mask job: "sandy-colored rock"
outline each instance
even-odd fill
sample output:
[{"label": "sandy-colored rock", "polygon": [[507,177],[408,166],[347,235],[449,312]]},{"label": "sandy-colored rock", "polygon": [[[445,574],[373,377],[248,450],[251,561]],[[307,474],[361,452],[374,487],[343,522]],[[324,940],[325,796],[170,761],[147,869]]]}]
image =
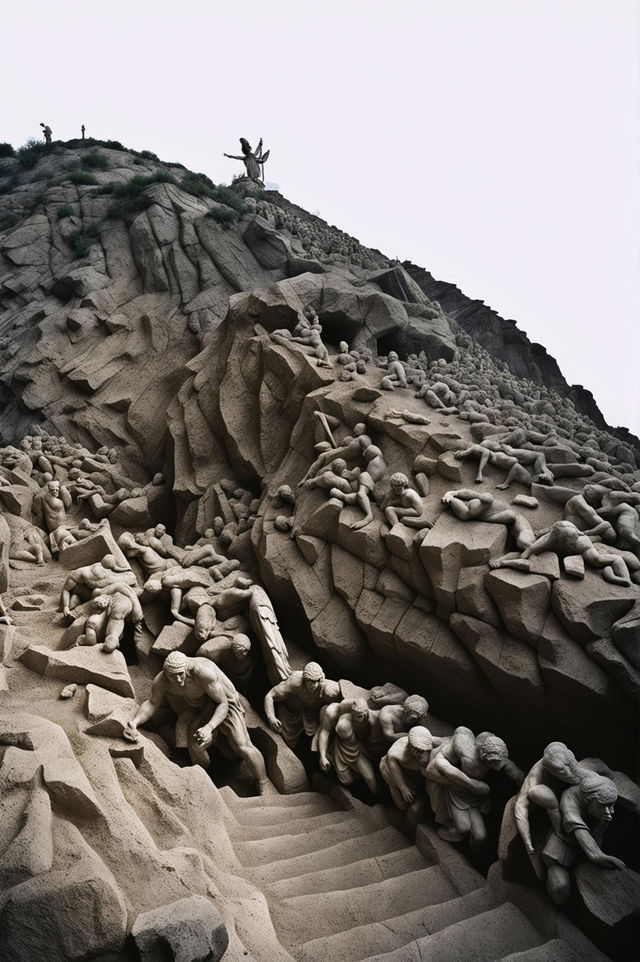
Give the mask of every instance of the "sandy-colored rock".
[{"label": "sandy-colored rock", "polygon": [[225,953],[229,943],[229,937],[222,917],[211,901],[201,896],[194,895],[141,914],[135,920],[131,932],[142,962],[193,962],[206,959],[210,962],[218,962]]},{"label": "sandy-colored rock", "polygon": [[124,658],[121,652],[117,650],[107,654],[102,651],[100,646],[86,647],[76,647],[66,651],[55,651],[43,645],[29,646],[21,656],[21,661],[28,667],[46,677],[59,678],[65,681],[82,684],[91,683],[98,685],[125,697],[134,697],[134,692]]},{"label": "sandy-colored rock", "polygon": [[47,957],[52,962],[66,962],[117,953],[122,949],[128,929],[125,905],[109,872],[97,861],[80,861],[67,870],[49,872],[23,882],[7,890],[0,898],[0,955],[16,962],[31,962],[40,957],[45,944]]}]

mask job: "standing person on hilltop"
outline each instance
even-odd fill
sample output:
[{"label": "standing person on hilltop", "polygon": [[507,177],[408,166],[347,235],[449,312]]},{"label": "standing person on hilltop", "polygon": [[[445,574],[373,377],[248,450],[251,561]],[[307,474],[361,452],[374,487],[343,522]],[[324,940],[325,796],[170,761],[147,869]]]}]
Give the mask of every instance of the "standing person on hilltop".
[{"label": "standing person on hilltop", "polygon": [[81,134],[82,140],[85,140],[85,126],[83,123],[81,126]]},{"label": "standing person on hilltop", "polygon": [[47,145],[50,146],[52,141],[52,132],[51,128],[47,125],[41,122],[40,125],[43,129],[44,138]]}]

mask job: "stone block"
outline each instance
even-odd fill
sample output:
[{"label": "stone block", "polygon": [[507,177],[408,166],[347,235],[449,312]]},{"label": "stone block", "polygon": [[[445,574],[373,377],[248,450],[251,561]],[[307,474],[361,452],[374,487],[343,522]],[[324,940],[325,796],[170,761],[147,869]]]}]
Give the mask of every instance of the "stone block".
[{"label": "stone block", "polygon": [[105,525],[93,534],[60,551],[59,560],[68,571],[76,568],[100,562],[105,555],[110,554],[114,555],[120,567],[129,567],[128,560],[117,544],[113,536],[109,525]]},{"label": "stone block", "polygon": [[516,638],[535,644],[540,634],[550,606],[550,587],[548,579],[542,575],[529,574],[505,568],[492,571],[487,573],[484,580],[485,586],[494,601],[508,632]]},{"label": "stone block", "polygon": [[32,670],[46,677],[82,684],[92,683],[126,697],[134,697],[134,691],[124,657],[119,650],[105,654],[99,646],[83,647],[76,647],[66,651],[55,651],[43,645],[28,646],[20,657],[21,661]]},{"label": "stone block", "polygon": [[164,658],[172,651],[181,651],[190,656],[193,655],[198,647],[198,643],[193,634],[193,628],[189,625],[184,624],[180,622],[174,622],[164,627],[154,642],[151,648],[152,653]]}]

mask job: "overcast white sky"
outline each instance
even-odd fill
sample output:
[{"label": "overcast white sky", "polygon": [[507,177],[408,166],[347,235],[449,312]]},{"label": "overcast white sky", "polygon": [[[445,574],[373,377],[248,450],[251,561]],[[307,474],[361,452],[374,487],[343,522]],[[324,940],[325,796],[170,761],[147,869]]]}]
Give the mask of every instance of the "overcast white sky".
[{"label": "overcast white sky", "polygon": [[1,13],[3,94],[0,103],[0,139],[20,145],[46,121],[57,140],[78,136],[82,122],[91,136],[113,139],[209,174],[216,182],[229,182],[239,165],[222,157],[223,152],[237,153],[239,135],[255,144],[261,135],[272,154],[265,174],[287,197],[389,255],[408,258],[511,318],[557,359],[568,381],[590,388],[607,419],[640,433],[640,102],[639,65],[640,0],[260,0],[58,2],[22,0]]}]

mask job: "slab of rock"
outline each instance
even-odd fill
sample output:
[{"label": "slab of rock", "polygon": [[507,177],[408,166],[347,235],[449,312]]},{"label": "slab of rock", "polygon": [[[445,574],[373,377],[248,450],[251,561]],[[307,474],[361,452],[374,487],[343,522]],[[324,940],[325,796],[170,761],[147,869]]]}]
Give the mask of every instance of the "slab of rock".
[{"label": "slab of rock", "polygon": [[40,611],[46,602],[46,598],[41,595],[25,595],[15,599],[11,606],[11,609],[17,611]]},{"label": "slab of rock", "polygon": [[31,489],[19,484],[14,484],[6,486],[0,487],[0,503],[7,512],[16,516],[31,520],[31,513],[34,494]]},{"label": "slab of rock", "polygon": [[550,606],[550,586],[547,578],[541,575],[534,575],[508,569],[499,569],[485,574],[485,586],[495,603],[508,632],[515,637],[533,644],[537,641]]},{"label": "slab of rock", "polygon": [[615,624],[612,630],[612,640],[616,647],[636,669],[640,671],[640,603],[636,603],[629,613]]},{"label": "slab of rock", "polygon": [[104,688],[91,684],[87,684],[86,688],[87,696],[86,708],[85,708],[87,719],[91,722],[96,722],[108,716],[116,709],[124,709],[132,712],[135,706],[135,699],[124,698]]},{"label": "slab of rock", "polygon": [[487,572],[485,565],[461,568],[455,595],[455,602],[456,610],[462,614],[467,614],[497,628],[501,625],[500,614],[491,596],[485,588],[484,579]]},{"label": "slab of rock", "polygon": [[119,650],[105,654],[99,646],[76,647],[65,651],[55,651],[42,644],[28,647],[19,658],[29,668],[44,676],[82,684],[92,683],[125,697],[134,697],[134,691],[124,657]]},{"label": "slab of rock", "polygon": [[202,896],[194,895],[140,914],[134,922],[131,933],[142,962],[212,962],[218,962],[223,956],[229,944],[229,937],[223,918],[210,900]]},{"label": "slab of rock", "polygon": [[0,745],[12,745],[32,751],[43,768],[44,783],[49,794],[63,812],[92,818],[101,811],[94,792],[74,754],[66,734],[60,726],[41,717],[27,714],[11,713],[0,715]]},{"label": "slab of rock", "polygon": [[465,469],[464,462],[456,458],[453,450],[449,450],[439,456],[437,469],[439,474],[447,480],[452,482],[457,485],[462,484],[466,476],[470,474],[469,468]]},{"label": "slab of rock", "polygon": [[581,555],[572,555],[563,557],[563,566],[566,576],[580,580],[584,579],[585,575],[585,567],[584,560]]},{"label": "slab of rock", "polygon": [[507,535],[507,528],[501,525],[474,521],[461,521],[447,512],[439,516],[432,529],[428,531],[419,549],[420,557],[434,590],[438,604],[445,611],[453,612],[455,605],[455,596],[460,570],[464,567],[483,565],[504,553]]},{"label": "slab of rock", "polygon": [[569,634],[576,640],[584,644],[588,642],[608,635],[613,625],[632,608],[638,597],[638,589],[635,585],[628,588],[608,583],[596,571],[588,570],[583,580],[558,581],[553,585],[551,601],[554,612]]},{"label": "slab of rock", "polygon": [[340,514],[337,531],[336,542],[347,551],[358,558],[378,568],[384,567],[388,557],[387,549],[381,535],[381,527],[379,517],[374,516],[374,520],[363,528],[355,530],[350,526],[364,517],[361,510],[348,505]]},{"label": "slab of rock", "polygon": [[59,560],[68,571],[73,569],[101,561],[104,556],[108,554],[114,555],[120,567],[129,567],[129,561],[118,546],[112,534],[109,524],[105,524],[93,534],[60,551]]},{"label": "slab of rock", "polygon": [[189,655],[193,655],[199,645],[193,635],[193,627],[179,622],[175,622],[170,625],[166,625],[155,640],[151,648],[152,653],[165,658],[171,651],[181,651]]},{"label": "slab of rock", "polygon": [[127,932],[127,916],[124,903],[109,872],[98,860],[83,859],[67,869],[39,875],[12,887],[5,893],[0,910],[0,957],[15,962],[32,962],[43,957],[43,946],[47,962],[66,962],[90,958],[117,957],[124,944]]}]

